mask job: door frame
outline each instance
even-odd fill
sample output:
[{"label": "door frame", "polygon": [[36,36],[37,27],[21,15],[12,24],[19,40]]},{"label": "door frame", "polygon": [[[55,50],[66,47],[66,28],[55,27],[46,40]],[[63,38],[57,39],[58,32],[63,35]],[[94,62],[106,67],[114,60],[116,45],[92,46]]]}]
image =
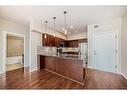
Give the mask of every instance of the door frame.
[{"label": "door frame", "polygon": [[24,41],[24,65],[23,63],[24,66],[22,67],[25,67],[26,57],[26,53],[25,55],[26,49],[26,39],[24,34],[17,33],[5,31],[3,31],[3,50],[4,48],[3,53],[3,58],[4,62],[3,60],[4,68],[4,74],[6,72],[6,68],[7,56],[7,36],[8,34],[19,37],[23,37]]},{"label": "door frame", "polygon": [[[117,52],[116,57],[116,63],[117,67],[116,72],[111,72],[114,73],[119,73],[120,71],[120,66],[121,68],[120,61],[120,50],[119,43],[120,37],[119,39],[119,34],[118,30],[113,30],[111,31],[107,31],[101,32],[103,31],[98,32],[94,32],[92,35],[92,66],[95,70],[96,68],[94,66],[94,46],[95,40],[94,42],[95,35],[103,34],[110,33],[115,33],[117,38],[116,41],[116,48]],[[109,72],[111,71],[106,71]],[[97,70],[98,70],[98,69],[97,68]]]}]

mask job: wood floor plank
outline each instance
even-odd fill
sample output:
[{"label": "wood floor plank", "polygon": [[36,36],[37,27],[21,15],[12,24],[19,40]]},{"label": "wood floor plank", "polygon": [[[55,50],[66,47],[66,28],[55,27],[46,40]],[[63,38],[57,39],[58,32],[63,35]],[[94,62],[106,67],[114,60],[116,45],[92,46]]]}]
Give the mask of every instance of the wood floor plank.
[{"label": "wood floor plank", "polygon": [[118,74],[111,73],[97,70],[89,69],[88,69],[87,73],[87,77],[84,88],[82,85],[81,85],[72,81],[57,75],[47,71],[43,70],[39,71],[35,71],[31,73],[30,73],[26,71],[22,68],[18,69],[15,70],[11,71],[10,71],[5,74],[1,74],[0,77],[0,89],[83,89],[81,90],[86,89],[127,89],[127,80],[122,76]]}]

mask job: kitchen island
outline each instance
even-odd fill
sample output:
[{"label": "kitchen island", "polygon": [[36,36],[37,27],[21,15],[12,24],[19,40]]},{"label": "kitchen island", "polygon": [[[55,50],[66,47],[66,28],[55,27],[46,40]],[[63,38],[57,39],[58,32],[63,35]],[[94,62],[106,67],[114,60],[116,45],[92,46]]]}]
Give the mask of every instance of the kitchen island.
[{"label": "kitchen island", "polygon": [[83,64],[83,60],[82,60],[80,55],[75,55],[77,56],[73,55],[53,55],[49,54],[51,55],[38,54],[38,58],[40,59],[40,62],[38,62],[38,69],[41,69],[39,70],[43,69],[59,75],[65,78],[67,78],[71,80],[81,84],[84,85],[84,81],[85,75]]}]

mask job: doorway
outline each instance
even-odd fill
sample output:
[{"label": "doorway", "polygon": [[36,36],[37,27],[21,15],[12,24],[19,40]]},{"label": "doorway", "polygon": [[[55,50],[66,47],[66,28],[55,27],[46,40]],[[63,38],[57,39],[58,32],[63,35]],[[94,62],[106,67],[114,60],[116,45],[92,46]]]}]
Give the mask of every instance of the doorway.
[{"label": "doorway", "polygon": [[94,40],[93,49],[94,47],[93,51],[94,49],[93,54],[93,64],[95,69],[101,70],[105,71],[112,72],[116,73],[117,71],[117,67],[118,69],[117,64],[117,57],[118,59],[117,55],[118,56],[117,52],[118,54],[117,41],[118,43],[117,35],[118,37],[117,32],[105,32],[103,33],[95,33],[94,36]]},{"label": "doorway", "polygon": [[3,35],[4,39],[4,46],[3,44],[4,50],[6,52],[3,52],[4,56],[3,55],[5,67],[4,71],[5,70],[6,71],[4,72],[13,70],[17,69],[26,67],[25,66],[25,62],[24,64],[25,60],[25,36],[23,34],[19,34],[10,32],[4,32],[4,37]]}]

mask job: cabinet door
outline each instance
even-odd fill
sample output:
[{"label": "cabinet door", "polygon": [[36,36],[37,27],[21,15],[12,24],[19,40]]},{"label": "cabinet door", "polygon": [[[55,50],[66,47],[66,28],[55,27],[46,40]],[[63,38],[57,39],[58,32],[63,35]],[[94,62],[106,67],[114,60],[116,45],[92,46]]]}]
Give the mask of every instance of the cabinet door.
[{"label": "cabinet door", "polygon": [[55,58],[53,57],[45,57],[45,68],[52,71],[55,71]]},{"label": "cabinet door", "polygon": [[45,40],[46,42],[45,35],[46,34],[42,34],[42,43],[43,41],[42,45],[45,46],[46,44]]},{"label": "cabinet door", "polygon": [[56,61],[56,72],[58,73],[66,76],[68,71],[67,67],[66,63],[67,64],[66,62],[67,61],[61,58],[57,58]]},{"label": "cabinet door", "polygon": [[55,46],[55,38],[52,36],[50,36],[50,46]]},{"label": "cabinet door", "polygon": [[50,40],[50,36],[47,34],[43,34],[43,46],[49,46],[50,45],[49,40]]},{"label": "cabinet door", "polygon": [[60,39],[56,37],[55,40],[55,46],[58,47],[59,47],[60,40],[58,40]]},{"label": "cabinet door", "polygon": [[66,76],[81,82],[83,82],[83,66],[81,65],[83,65],[82,61],[78,61],[68,60],[67,64],[68,63],[69,63],[67,68],[68,72],[66,75]]},{"label": "cabinet door", "polygon": [[69,42],[68,41],[64,41],[65,45],[65,47],[69,47]]}]

